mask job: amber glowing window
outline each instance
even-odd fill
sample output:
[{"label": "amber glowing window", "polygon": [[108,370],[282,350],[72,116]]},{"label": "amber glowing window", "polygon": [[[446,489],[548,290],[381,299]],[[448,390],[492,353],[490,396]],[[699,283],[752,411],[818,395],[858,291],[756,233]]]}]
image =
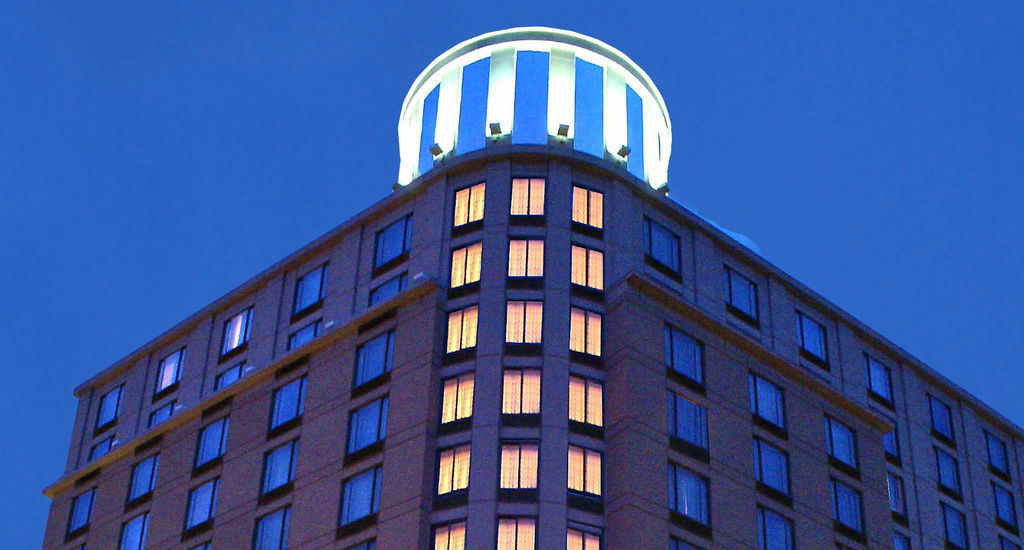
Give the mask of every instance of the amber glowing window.
[{"label": "amber glowing window", "polygon": [[482,247],[482,243],[476,243],[465,247],[457,249],[452,252],[451,273],[450,287],[455,288],[467,284],[479,281],[480,277],[480,267]]},{"label": "amber glowing window", "polygon": [[539,369],[508,369],[504,371],[502,409],[502,414],[540,414],[540,389],[541,375]]},{"label": "amber glowing window", "polygon": [[603,390],[601,382],[576,376],[570,376],[569,383],[569,420],[598,426],[602,426],[602,400]]},{"label": "amber glowing window", "polygon": [[597,356],[601,356],[601,332],[602,316],[597,313],[577,308],[571,308],[570,339],[570,350]]},{"label": "amber glowing window", "polygon": [[536,547],[535,533],[536,529],[536,520],[532,518],[517,517],[519,518],[500,518],[498,524],[497,550],[534,550]]},{"label": "amber glowing window", "polygon": [[473,405],[474,373],[467,373],[460,376],[447,379],[443,383],[441,424],[464,418],[468,418],[472,416]]},{"label": "amber glowing window", "polygon": [[465,550],[465,539],[466,523],[463,521],[436,527],[434,531],[434,543],[433,550]]},{"label": "amber glowing window", "polygon": [[571,251],[571,283],[578,285],[585,286],[599,290],[603,290],[603,252],[573,245]]},{"label": "amber glowing window", "polygon": [[599,192],[589,190],[581,187],[573,186],[572,221],[597,228],[603,228],[603,194]]},{"label": "amber glowing window", "polygon": [[568,490],[600,496],[601,492],[601,454],[596,451],[572,445],[568,447]]},{"label": "amber glowing window", "polygon": [[461,190],[455,193],[454,221],[453,226],[457,227],[483,218],[484,198],[485,184],[481,183]]},{"label": "amber glowing window", "polygon": [[600,536],[595,534],[570,528],[567,531],[567,541],[566,550],[600,550]]},{"label": "amber glowing window", "polygon": [[437,494],[441,495],[455,491],[466,489],[469,481],[470,453],[470,445],[466,444],[458,447],[441,451],[439,458],[438,483]]},{"label": "amber glowing window", "polygon": [[508,301],[507,306],[506,331],[506,343],[540,343],[542,331],[543,302],[537,301]]},{"label": "amber glowing window", "polygon": [[448,320],[448,334],[446,351],[449,353],[463,349],[475,347],[476,343],[476,337],[478,310],[478,306],[472,306],[467,308],[449,313]]},{"label": "amber glowing window", "polygon": [[509,240],[509,264],[508,277],[543,277],[544,240]]},{"label": "amber glowing window", "polygon": [[544,205],[545,183],[544,179],[533,178],[529,179],[523,178],[514,178],[512,184],[511,215],[528,215],[539,216],[544,215]]},{"label": "amber glowing window", "polygon": [[500,489],[532,489],[537,487],[538,453],[538,445],[534,443],[506,443],[501,446]]}]

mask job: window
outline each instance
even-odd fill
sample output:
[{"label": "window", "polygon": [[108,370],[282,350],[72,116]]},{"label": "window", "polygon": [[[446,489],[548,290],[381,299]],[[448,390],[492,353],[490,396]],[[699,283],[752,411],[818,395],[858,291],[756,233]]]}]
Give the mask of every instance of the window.
[{"label": "window", "polygon": [[904,485],[902,478],[890,472],[887,475],[889,502],[890,510],[895,513],[904,516],[906,515],[906,505]]},{"label": "window", "polygon": [[602,478],[601,463],[603,459],[600,452],[572,445],[568,445],[568,490],[596,496],[601,496]]},{"label": "window", "polygon": [[284,550],[286,547],[289,529],[290,511],[290,507],[285,507],[270,513],[258,519],[256,523],[253,546],[255,550]]},{"label": "window", "polygon": [[369,298],[369,307],[372,307],[389,299],[397,295],[406,288],[407,280],[406,273],[402,273],[389,279],[370,291]]},{"label": "window", "polygon": [[96,490],[93,488],[77,496],[72,500],[71,509],[67,530],[68,534],[73,533],[87,526],[91,520],[92,509]]},{"label": "window", "polygon": [[753,450],[755,477],[760,483],[786,495],[790,494],[789,479],[788,456],[784,451],[758,438],[753,439]]},{"label": "window", "polygon": [[450,288],[456,288],[471,283],[478,282],[480,278],[482,243],[477,243],[461,248],[452,251]]},{"label": "window", "polygon": [[544,273],[544,240],[516,240],[509,240],[509,256],[508,277],[542,277]]},{"label": "window", "polygon": [[324,295],[325,283],[327,272],[327,265],[324,264],[308,272],[297,279],[296,283],[293,307],[293,315],[301,312],[321,301]]},{"label": "window", "polygon": [[887,366],[879,362],[869,355],[865,355],[869,391],[886,402],[892,403],[893,397],[891,382],[891,371]]},{"label": "window", "polygon": [[223,340],[221,355],[226,354],[248,342],[251,336],[254,308],[250,307],[245,310],[236,314],[224,323]]},{"label": "window", "polygon": [[644,249],[647,256],[674,272],[678,273],[680,269],[679,264],[679,239],[677,235],[660,224],[644,217]]},{"label": "window", "polygon": [[262,480],[260,494],[265,494],[285,485],[294,480],[298,449],[298,440],[292,440],[269,451],[264,455]]},{"label": "window", "polygon": [[707,449],[707,412],[705,408],[671,391],[668,391],[668,418],[669,434],[703,449]]},{"label": "window", "polygon": [[847,425],[839,421],[828,416],[825,416],[825,425],[827,446],[831,457],[852,468],[857,468],[858,464],[857,459],[855,432]]},{"label": "window", "polygon": [[674,538],[671,538],[669,548],[671,550],[699,550],[698,548],[683,540]]},{"label": "window", "polygon": [[128,496],[127,501],[130,502],[149,494],[154,489],[159,459],[159,455],[154,455],[134,465],[132,471]]},{"label": "window", "polygon": [[108,453],[113,446],[113,436],[110,436],[93,445],[89,454],[89,462],[100,458]]},{"label": "window", "polygon": [[784,404],[783,390],[779,387],[758,375],[751,373],[749,380],[749,386],[752,412],[758,417],[780,428],[785,429]]},{"label": "window", "polygon": [[388,409],[388,397],[383,398],[373,401],[357,409],[351,413],[349,426],[348,453],[352,453],[384,439],[386,434],[386,429]]},{"label": "window", "polygon": [[467,308],[449,313],[448,320],[447,353],[450,353],[464,349],[472,348],[476,346],[477,321],[478,315],[478,306],[472,306]]},{"label": "window", "polygon": [[498,524],[497,550],[535,550],[535,520],[531,518],[500,518]]},{"label": "window", "polygon": [[759,542],[759,550],[794,550],[794,538],[792,521],[773,511],[759,506],[757,511]]},{"label": "window", "polygon": [[538,445],[534,443],[503,443],[501,448],[499,485],[501,489],[535,489],[537,485],[538,461]]},{"label": "window", "polygon": [[100,428],[116,420],[119,414],[119,409],[123,388],[123,384],[110,390],[101,397],[96,420],[95,427]]},{"label": "window", "polygon": [[462,521],[453,524],[438,526],[434,528],[434,539],[433,550],[464,550],[465,546],[465,541],[466,523]]},{"label": "window", "polygon": [[198,467],[222,456],[226,447],[227,434],[229,425],[229,418],[224,418],[207,426],[200,431],[198,444],[195,461],[195,467]]},{"label": "window", "polygon": [[883,435],[883,446],[885,453],[893,457],[898,458],[900,457],[900,451],[898,441],[898,430],[895,425],[895,421],[893,421],[894,425],[893,430],[884,434]]},{"label": "window", "polygon": [[600,550],[601,546],[601,539],[599,535],[592,533],[569,528],[567,530],[567,539],[566,550]]},{"label": "window", "polygon": [[985,431],[986,444],[988,456],[988,462],[991,467],[997,471],[1005,475],[1009,474],[1007,454],[1007,446],[1003,440],[987,431]]},{"label": "window", "polygon": [[960,494],[960,484],[957,459],[942,449],[935,447],[934,449],[936,457],[938,482],[942,486],[956,494]]},{"label": "window", "polygon": [[214,385],[214,390],[218,391],[231,385],[240,380],[243,375],[246,364],[244,361],[216,375]]},{"label": "window", "polygon": [[472,416],[473,406],[474,374],[472,372],[447,379],[443,381],[441,423],[444,424]]},{"label": "window", "polygon": [[805,352],[817,359],[827,363],[826,338],[826,334],[824,326],[801,312],[797,310],[797,328],[799,337],[801,351]]},{"label": "window", "polygon": [[603,228],[603,196],[602,192],[592,191],[581,187],[573,186],[572,213],[572,221],[578,223],[600,229]]},{"label": "window", "polygon": [[211,550],[211,542],[206,542],[192,548],[189,550]]},{"label": "window", "polygon": [[160,362],[158,369],[157,381],[155,391],[157,393],[170,387],[180,380],[181,368],[183,363],[185,348],[182,348],[163,358]]},{"label": "window", "polygon": [[759,318],[757,298],[757,286],[753,281],[725,265],[725,302],[743,316],[755,321]]},{"label": "window", "polygon": [[[999,540],[1000,546],[999,550],[1022,550],[1019,544],[1014,543],[1002,536],[999,536]],[[909,549],[909,545],[907,548]]]},{"label": "window", "polygon": [[397,258],[408,250],[411,238],[412,218],[411,213],[377,232],[375,242],[375,260],[374,267],[379,268],[388,262]]},{"label": "window", "polygon": [[514,216],[527,215],[540,216],[544,215],[545,180],[536,178],[529,179],[523,178],[514,178],[512,182],[512,196],[510,214]]},{"label": "window", "polygon": [[148,529],[148,521],[149,513],[147,512],[133,518],[123,524],[121,530],[118,550],[141,550],[145,547],[146,536]]},{"label": "window", "polygon": [[439,453],[437,494],[442,495],[453,492],[467,489],[471,456],[470,445],[466,444],[458,447],[444,450]]},{"label": "window", "polygon": [[189,529],[213,519],[215,511],[219,481],[218,479],[213,479],[191,490],[189,494],[185,528]]},{"label": "window", "polygon": [[702,343],[690,336],[668,325],[665,325],[665,360],[668,367],[689,379],[700,384],[704,383],[703,362],[703,347]]},{"label": "window", "polygon": [[154,410],[150,413],[148,421],[148,427],[152,428],[160,424],[173,416],[176,405],[176,400],[172,400]]},{"label": "window", "polygon": [[601,356],[601,333],[602,319],[601,314],[577,308],[571,308],[570,339],[570,350],[596,356]]},{"label": "window", "polygon": [[345,481],[343,485],[342,496],[341,525],[346,525],[354,521],[378,513],[381,487],[381,467],[379,466],[354,476]]},{"label": "window", "polygon": [[359,346],[356,353],[356,361],[354,387],[358,387],[391,371],[393,357],[394,339],[394,331],[392,330],[373,338]]},{"label": "window", "polygon": [[505,369],[503,378],[502,414],[540,414],[540,388],[541,374],[539,369]]},{"label": "window", "polygon": [[952,415],[950,407],[940,400],[932,395],[928,395],[929,406],[932,430],[948,440],[953,441],[954,437],[952,422]]},{"label": "window", "polygon": [[834,479],[831,480],[833,503],[833,519],[842,525],[858,532],[863,532],[861,501],[861,494],[851,487]]},{"label": "window", "polygon": [[506,331],[506,343],[540,343],[542,334],[543,302],[537,301],[507,301]]},{"label": "window", "polygon": [[964,549],[968,548],[968,541],[965,517],[963,513],[944,502],[940,502],[942,512],[947,545],[960,549]]},{"label": "window", "polygon": [[574,245],[571,248],[571,283],[578,285],[592,288],[598,290],[603,290],[603,252]]},{"label": "window", "polygon": [[455,201],[453,226],[458,227],[482,219],[484,214],[484,201],[485,183],[479,183],[479,184],[466,188],[460,190],[455,193]]},{"label": "window", "polygon": [[669,476],[669,508],[673,511],[704,525],[709,525],[708,506],[708,483],[705,478],[683,467],[670,463],[668,468]]},{"label": "window", "polygon": [[303,414],[306,376],[302,376],[278,388],[274,393],[270,429],[276,428],[292,420],[299,418]]},{"label": "window", "polygon": [[907,537],[903,535],[898,533],[894,533],[893,538],[893,546],[894,550],[911,550],[910,541]]},{"label": "window", "polygon": [[322,323],[320,319],[308,324],[289,336],[287,349],[292,350],[302,346],[319,336],[321,332]]},{"label": "window", "polygon": [[1016,526],[1017,524],[1013,494],[1008,490],[1002,486],[992,482],[994,497],[996,517],[1003,522],[1012,526]]},{"label": "window", "polygon": [[577,376],[569,376],[569,420],[601,427],[603,424],[603,387],[600,381],[585,378]]}]

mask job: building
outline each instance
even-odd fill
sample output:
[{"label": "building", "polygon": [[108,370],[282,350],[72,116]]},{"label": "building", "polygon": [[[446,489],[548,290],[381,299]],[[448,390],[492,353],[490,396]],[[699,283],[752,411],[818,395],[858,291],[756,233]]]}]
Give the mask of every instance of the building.
[{"label": "building", "polygon": [[393,193],[76,387],[79,402],[66,470],[44,493],[52,499],[44,548],[212,548],[457,549],[712,549],[935,548],[1018,549],[1024,434],[1016,425],[757,254],[749,242],[699,217],[665,196],[672,129],[664,102],[648,75],[619,51],[587,36],[552,29],[522,28],[486,34],[453,47],[418,76],[402,108],[399,127],[402,166]]}]

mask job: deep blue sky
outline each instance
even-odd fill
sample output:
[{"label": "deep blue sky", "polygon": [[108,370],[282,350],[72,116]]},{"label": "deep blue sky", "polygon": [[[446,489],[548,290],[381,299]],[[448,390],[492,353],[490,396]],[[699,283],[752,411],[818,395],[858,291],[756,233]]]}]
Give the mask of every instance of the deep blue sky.
[{"label": "deep blue sky", "polygon": [[1024,204],[1024,13],[1019,3],[935,2],[912,8],[893,2],[812,2],[769,7],[762,3],[617,2],[601,8],[591,1],[525,2],[423,2],[367,8],[344,2],[303,3],[303,8],[218,2],[6,4],[0,19],[0,302],[4,381],[0,388],[0,417],[6,420],[0,451],[5,497],[0,502],[0,529],[7,547],[39,547],[49,504],[39,491],[62,473],[75,408],[72,387],[258,272],[387,194],[397,172],[396,120],[410,82],[433,57],[464,38],[503,27],[538,24],[568,28],[597,37],[621,49],[647,70],[663,93],[673,119],[674,143],[670,175],[673,196],[728,228],[752,236],[771,260],[1018,422],[1024,423],[1021,341],[1024,325],[1020,207]]}]

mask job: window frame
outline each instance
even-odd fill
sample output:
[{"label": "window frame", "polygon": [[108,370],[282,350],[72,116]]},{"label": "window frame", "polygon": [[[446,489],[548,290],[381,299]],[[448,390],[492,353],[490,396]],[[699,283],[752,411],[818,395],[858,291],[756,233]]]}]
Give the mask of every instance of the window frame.
[{"label": "window frame", "polygon": [[[572,223],[599,230],[603,230],[603,216],[604,192],[589,188],[575,182],[572,183],[571,210],[571,214],[570,218]],[[576,207],[577,189],[581,190],[584,194],[586,204],[582,205],[585,212],[586,221],[576,220]],[[593,197],[595,194],[600,196],[600,203],[597,223],[595,225],[595,213],[593,207]]]},{"label": "window frame", "polygon": [[[214,391],[220,391],[239,381],[244,377],[247,361],[243,360],[229,368],[219,372],[214,377]],[[226,376],[233,371],[237,371],[237,377],[233,380],[226,383],[222,383]]]},{"label": "window frame", "polygon": [[[906,493],[903,478],[899,475],[890,471],[886,472],[890,511],[905,518],[907,511]],[[894,486],[896,489],[896,494],[893,493]]]},{"label": "window frame", "polygon": [[767,548],[768,540],[768,525],[767,516],[770,515],[782,521],[786,529],[786,536],[788,540],[788,550],[793,550],[797,548],[795,532],[795,527],[792,519],[770,508],[761,505],[757,505],[758,536],[759,540],[759,548],[763,550]]},{"label": "window frame", "polygon": [[[540,415],[543,400],[542,369],[537,367],[513,367],[511,368],[503,368],[502,373],[502,415]],[[537,383],[537,412],[523,412],[525,402],[524,391],[526,376],[528,372],[532,374],[536,373]],[[505,396],[506,386],[506,377],[511,373],[518,373],[518,404],[517,408],[519,412],[505,412],[505,405],[507,401]]]},{"label": "window frame", "polygon": [[[304,403],[306,394],[307,378],[307,374],[302,374],[276,387],[272,393],[270,412],[268,426],[268,431],[272,433],[278,429],[286,429],[281,426],[289,426],[300,421],[304,413]],[[291,416],[279,420],[279,412],[283,410],[284,404],[279,404],[279,396],[283,395],[283,390],[290,387],[294,384],[299,384],[294,413],[289,412]]]},{"label": "window frame", "polygon": [[[186,500],[186,510],[183,531],[188,531],[213,521],[216,514],[216,506],[219,494],[219,477],[215,477],[194,487],[190,488]],[[212,485],[211,493],[208,506],[205,511],[199,510],[206,515],[201,521],[193,522],[193,514],[196,504],[194,497],[199,491]]]},{"label": "window frame", "polygon": [[[868,395],[890,406],[894,404],[894,395],[892,379],[892,372],[889,366],[874,358],[872,355],[865,353],[866,374]],[[882,369],[886,386],[885,393],[879,392],[874,386],[872,372],[872,366]]]},{"label": "window frame", "polygon": [[[97,487],[94,486],[84,491],[73,497],[69,511],[66,530],[65,531],[67,539],[73,538],[77,534],[82,533],[87,531],[90,524],[95,503],[96,491]],[[89,495],[89,503],[85,513],[85,520],[79,524],[74,523],[76,513],[80,501],[85,495]]]},{"label": "window frame", "polygon": [[[263,455],[259,494],[261,497],[270,494],[283,488],[294,482],[297,466],[297,460],[299,449],[299,439],[295,438],[278,445],[264,452]],[[268,476],[270,472],[269,468],[271,456],[286,447],[289,447],[287,462],[287,472],[286,481],[268,488]]]},{"label": "window frame", "polygon": [[[129,477],[128,491],[125,499],[126,504],[132,503],[151,495],[155,487],[155,482],[158,474],[159,462],[159,454],[153,454],[133,464]],[[152,461],[148,474],[148,481],[144,483],[145,491],[135,494],[137,485],[136,481],[140,473],[140,467],[150,462]]]},{"label": "window frame", "polygon": [[[543,344],[543,326],[544,300],[506,300],[505,344]],[[537,323],[536,338],[527,338],[532,335],[530,329],[531,323],[531,313],[539,316],[539,323]],[[513,326],[513,308],[521,309],[519,317],[521,321],[518,326]],[[537,309],[539,304],[539,312]]]},{"label": "window frame", "polygon": [[[588,377],[570,372],[569,375],[568,398],[568,417],[570,422],[576,422],[600,428],[604,426],[603,422],[604,400],[603,381],[598,379]],[[583,384],[582,406],[583,420],[573,419],[573,383],[574,379]],[[597,423],[591,422],[591,393],[595,384],[598,387],[601,394],[598,399],[599,410],[597,411],[598,419]]]},{"label": "window frame", "polygon": [[[222,337],[222,343],[220,349],[220,356],[223,358],[233,354],[231,353],[245,349],[251,338],[252,329],[254,322],[254,304],[242,309],[223,322]],[[236,343],[230,348],[227,347],[229,342],[228,335],[229,328],[233,321],[243,316],[242,324],[243,323],[240,336],[241,340]]]},{"label": "window frame", "polygon": [[[510,206],[509,213],[510,217],[542,217],[546,215],[546,203],[547,197],[546,182],[546,178],[518,177],[513,177],[510,186]],[[526,182],[526,213],[518,213],[513,210],[516,205],[516,195],[517,183]],[[533,199],[534,183],[539,181],[541,185],[540,212],[536,213],[533,209],[534,204]]]},{"label": "window frame", "polygon": [[[855,470],[859,469],[858,439],[856,430],[851,427],[847,424],[829,415],[825,414],[826,440],[829,457]],[[844,457],[838,456],[836,452],[835,437],[835,426],[840,427],[840,431],[845,430],[849,434],[852,457],[853,464],[846,461]]]},{"label": "window frame", "polygon": [[[707,451],[709,447],[707,408],[683,395],[672,390],[667,389],[668,397],[671,401],[671,406],[668,407],[668,416],[670,420],[668,430],[669,437],[678,439]],[[701,441],[692,441],[680,435],[679,422],[679,400],[689,403],[701,411],[700,415],[703,417],[702,428],[700,435]]]},{"label": "window frame", "polygon": [[[292,351],[301,347],[311,342],[321,336],[323,323],[321,319],[317,319],[292,332],[288,337],[288,341],[286,347],[286,351]],[[306,340],[299,342],[300,335],[305,333],[308,329],[312,329],[312,336],[309,336]]]},{"label": "window frame", "polygon": [[[477,345],[477,335],[479,324],[479,304],[473,304],[465,307],[447,312],[446,317],[446,355],[454,354],[466,350],[475,350]],[[456,347],[452,348],[452,320],[455,315],[459,315],[458,327],[459,333],[457,338]],[[473,328],[471,338],[467,336],[467,312],[472,311],[474,315]],[[471,346],[469,340],[472,340]]]},{"label": "window frame", "polygon": [[[120,416],[120,409],[123,398],[124,382],[108,390],[100,397],[97,409],[97,413],[94,425],[94,431],[98,431],[106,427],[114,425]],[[113,413],[110,418],[103,420],[103,412],[108,398],[115,392],[117,392]]]},{"label": "window frame", "polygon": [[[274,521],[280,521],[280,534],[275,546],[278,550],[282,550],[286,547],[290,526],[291,505],[287,505],[280,508],[276,509],[256,518],[254,522],[253,538],[252,536],[254,550],[261,549],[260,542],[263,533],[261,527],[266,524],[263,522],[270,521],[272,517]],[[276,517],[280,513],[280,520]]]},{"label": "window frame", "polygon": [[[949,491],[956,495],[962,495],[962,480],[960,474],[958,458],[940,447],[933,445],[936,469],[936,478],[937,482],[940,487]],[[955,487],[946,484],[943,479],[943,457],[949,460],[952,465],[952,471],[956,485]]]},{"label": "window frame", "polygon": [[[601,292],[604,292],[604,251],[575,243],[570,243],[570,281],[572,285],[590,289]],[[577,250],[582,251],[582,260],[583,264],[582,269],[583,282],[577,282],[576,279],[577,272],[576,268]],[[600,280],[593,284],[592,269],[594,263],[600,263],[600,265],[597,269],[600,274],[596,277]],[[600,258],[597,262],[594,261],[594,254]]]},{"label": "window frame", "polygon": [[[952,408],[944,401],[932,394],[928,392],[927,397],[929,409],[930,426],[933,436],[937,434],[950,442],[955,444],[955,431]],[[945,412],[946,425],[949,432],[948,434],[936,427],[936,404],[942,407]]]},{"label": "window frame", "polygon": [[[570,351],[592,357],[602,357],[603,349],[603,314],[595,311],[570,305],[570,330],[569,347]],[[582,325],[580,328],[582,331],[582,349],[574,349],[573,326],[573,321],[574,313],[578,311],[583,312],[583,318]],[[597,330],[596,341],[597,353],[590,353],[593,333],[591,335],[592,328],[591,321],[592,317],[597,317],[599,326]]]},{"label": "window frame", "polygon": [[[678,277],[682,272],[681,259],[681,240],[678,234],[665,225],[645,215],[643,219],[643,241],[645,260],[652,261]],[[670,263],[665,262],[654,254],[655,250],[654,246],[655,240],[655,227],[669,237],[669,245],[674,244],[674,257]]]},{"label": "window frame", "polygon": [[[759,374],[750,370],[750,375],[748,384],[751,404],[751,411],[754,416],[783,431],[787,430],[787,421],[785,397],[785,389],[781,386]],[[762,382],[773,388],[779,397],[777,400],[780,411],[779,412],[781,423],[777,423],[771,419],[761,414],[760,407],[760,397],[758,393],[758,382]]]},{"label": "window frame", "polygon": [[[486,181],[480,181],[454,190],[453,197],[452,228],[461,228],[478,221],[482,221],[485,215],[486,197]],[[465,204],[462,211],[465,213],[465,220],[459,222],[460,204],[460,196],[465,192]],[[479,191],[479,217],[473,218],[473,214],[476,196]]]},{"label": "window frame", "polygon": [[[173,399],[166,402],[162,405],[150,411],[147,423],[147,429],[150,429],[165,422],[174,416],[177,403],[177,399]],[[158,413],[167,410],[166,416],[158,421],[154,422],[154,419],[158,418]]]},{"label": "window frame", "polygon": [[[292,316],[296,317],[307,311],[310,311],[322,302],[325,296],[326,284],[328,273],[328,262],[324,262],[301,275],[297,277],[294,286],[293,293]],[[311,302],[300,305],[300,298],[302,298],[303,283],[314,273],[319,273],[319,280],[316,294],[317,298]]]},{"label": "window frame", "polygon": [[[476,241],[451,249],[450,256],[449,289],[453,290],[471,285],[480,281],[482,268],[482,241]],[[456,284],[456,254],[463,252],[461,271],[461,281]],[[469,280],[471,276],[469,270],[471,255],[475,251],[477,258],[477,265],[474,275],[475,279]]]},{"label": "window frame", "polygon": [[[342,482],[341,495],[339,510],[339,527],[347,526],[364,519],[372,517],[379,513],[380,497],[382,489],[382,466],[379,464],[358,472],[346,478]],[[369,512],[367,514],[349,519],[345,522],[346,496],[346,491],[353,481],[366,475],[370,475],[371,490],[370,493]]]},{"label": "window frame", "polygon": [[[789,453],[785,450],[761,437],[754,436],[752,439],[754,450],[754,457],[755,479],[758,483],[770,488],[790,498],[792,494],[791,469]],[[782,457],[785,479],[785,487],[781,488],[765,481],[764,468],[764,456],[763,447],[768,447]]]},{"label": "window frame", "polygon": [[[669,500],[668,507],[670,511],[706,527],[710,528],[712,524],[711,510],[710,481],[707,477],[683,465],[669,461]],[[679,472],[683,472],[692,479],[700,483],[703,488],[703,501],[700,505],[704,518],[688,515],[683,509],[686,505],[679,502],[680,491],[685,492],[685,488],[680,488]]]},{"label": "window frame", "polygon": [[[796,312],[797,320],[797,327],[799,350],[804,357],[813,360],[817,360],[821,362],[822,366],[827,366],[830,364],[829,355],[829,344],[827,328],[824,324],[797,308]],[[805,322],[810,323],[820,330],[820,342],[822,349],[822,355],[819,355],[807,347],[808,337],[805,330]]]},{"label": "window frame", "polygon": [[[572,489],[573,481],[571,477],[571,471],[567,471],[567,491],[572,494],[578,495],[593,499],[603,499],[604,489],[604,452],[580,445],[569,443],[567,451],[567,459],[571,460],[572,450],[577,448],[582,454],[582,461],[581,468],[582,476],[580,480],[581,489]],[[593,478],[589,458],[594,455],[598,456],[598,469],[597,478],[598,492],[596,493],[587,490],[589,483]]]},{"label": "window frame", "polygon": [[[499,491],[506,490],[536,490],[539,484],[540,470],[540,444],[538,440],[503,440],[499,442],[498,465],[498,475],[497,486]],[[506,447],[515,447],[516,457],[515,473],[516,481],[515,486],[511,487],[504,487],[502,484],[505,478],[505,463],[504,459]],[[533,447],[536,452],[536,461],[533,465],[533,481],[532,486],[524,485],[523,474],[524,469],[523,464],[524,459],[523,452],[523,447]]]},{"label": "window frame", "polygon": [[[664,344],[665,364],[668,369],[701,387],[705,387],[706,379],[704,342],[669,323],[664,323]],[[676,342],[677,336],[684,340],[688,340],[692,343],[694,351],[694,358],[693,363],[697,376],[696,378],[676,367]]]},{"label": "window frame", "polygon": [[[759,325],[759,290],[757,284],[754,280],[727,264],[723,264],[725,275],[725,304],[730,307],[729,311],[735,315]],[[733,294],[734,278],[738,278],[740,282],[745,283],[748,290],[752,292],[751,300],[753,308],[752,312],[748,311],[733,301],[734,293]]]},{"label": "window frame", "polygon": [[[986,442],[987,463],[989,468],[1007,477],[1011,476],[1010,475],[1008,448],[1004,440],[986,429],[983,430]],[[1001,451],[1003,467],[998,466],[993,462],[992,445],[993,442],[997,443]]]},{"label": "window frame", "polygon": [[[390,262],[397,262],[411,249],[412,225],[412,213],[407,213],[381,228],[375,232],[374,241],[374,256],[373,269],[378,270],[392,264]],[[381,238],[386,232],[402,223],[402,241],[401,250],[396,254],[387,258],[382,258]]]},{"label": "window frame", "polygon": [[[352,455],[366,449],[370,448],[379,443],[383,443],[386,439],[386,435],[389,407],[389,395],[384,395],[349,410],[348,419],[348,428],[346,434],[346,456]],[[354,436],[358,435],[354,428],[354,424],[357,420],[357,416],[364,411],[368,411],[376,405],[376,418],[377,422],[375,440],[353,448],[354,442]]]},{"label": "window frame", "polygon": [[[512,238],[510,237],[508,241],[508,265],[507,276],[511,279],[540,279],[544,277],[545,269],[544,265],[546,242],[544,238]],[[513,254],[513,243],[524,243],[523,258],[522,266],[515,264]],[[531,257],[535,258],[538,253],[540,257],[540,273],[531,273],[531,265],[536,268],[536,264],[531,264]]]},{"label": "window frame", "polygon": [[[436,454],[436,460],[434,492],[434,497],[447,497],[467,493],[470,482],[470,471],[472,459],[472,451],[470,442],[463,443],[439,449]],[[465,486],[456,487],[456,479],[457,465],[460,459],[460,452],[465,452],[466,460]],[[443,479],[442,473],[450,467],[447,490],[442,490],[441,484]],[[451,453],[450,464],[445,464],[445,453]]]},{"label": "window frame", "polygon": [[[944,501],[940,501],[940,508],[944,530],[944,535],[947,546],[953,548],[960,550],[965,550],[969,548],[970,544],[970,540],[966,517],[962,511],[952,506]],[[958,518],[963,536],[963,545],[953,542],[950,537],[949,513],[955,514],[954,517]]]},{"label": "window frame", "polygon": [[[502,522],[515,521],[515,527],[513,535],[514,539],[513,550],[537,550],[537,524],[536,517],[530,516],[512,516],[502,515],[497,518],[497,523],[496,536],[497,544],[496,548],[505,548],[501,544],[501,536],[502,532],[501,527]],[[533,545],[528,548],[520,548],[520,534],[519,536],[520,525],[525,522],[529,522],[533,530]]]},{"label": "window frame", "polygon": [[118,542],[118,550],[132,550],[125,545],[125,535],[128,527],[138,520],[141,520],[141,529],[139,537],[139,543],[135,550],[141,550],[145,547],[148,528],[150,511],[146,511],[134,516],[123,522],[122,521]]},{"label": "window frame", "polygon": [[[467,520],[464,518],[453,521],[433,525],[431,529],[431,550],[453,550],[456,548],[465,548],[465,537]],[[461,526],[461,545],[456,547],[452,547],[452,534],[453,528]],[[443,529],[448,531],[444,533],[445,543],[444,547],[438,547],[438,541],[439,531]]]},{"label": "window frame", "polygon": [[[395,339],[396,328],[391,328],[363,341],[356,347],[353,371],[352,389],[360,388],[375,381],[389,374],[393,368]],[[363,373],[368,361],[376,359],[363,352],[383,338],[384,340],[383,365],[375,375],[373,370],[369,374]]]},{"label": "window frame", "polygon": [[[450,376],[442,379],[440,385],[441,387],[439,419],[439,425],[447,425],[460,420],[472,419],[473,415],[473,408],[475,400],[475,371],[468,371],[462,373]],[[463,385],[467,378],[472,385],[472,389],[468,391],[469,405],[469,413],[464,416],[459,416],[462,407]],[[446,421],[446,404],[445,395],[449,382],[454,382],[454,397],[452,403],[451,419]]]},{"label": "window frame", "polygon": [[[157,366],[156,380],[154,386],[154,396],[160,395],[164,392],[170,392],[180,381],[183,368],[186,346],[182,346],[174,351],[162,357]],[[173,380],[165,384],[161,384],[164,377],[163,374],[165,368],[165,364],[170,357],[175,357],[174,372]]]},{"label": "window frame", "polygon": [[[830,485],[832,497],[832,519],[839,524],[858,533],[863,534],[865,531],[865,522],[864,513],[863,496],[861,492],[852,486],[835,478],[830,478]],[[839,498],[840,486],[856,496],[857,509],[855,511],[858,525],[851,525],[843,521],[841,510],[839,504]]]},{"label": "window frame", "polygon": [[[1016,504],[1014,496],[1014,492],[993,481],[990,481],[993,493],[994,509],[994,514],[998,522],[1002,522],[1007,525],[1017,529],[1018,522],[1016,514]],[[1002,516],[999,497],[1001,492],[1009,498],[1009,519]]]},{"label": "window frame", "polygon": [[[391,298],[400,294],[406,289],[408,282],[407,272],[404,271],[382,282],[371,289],[368,295],[368,307],[372,308],[381,303]],[[382,295],[381,291],[397,280],[397,287],[392,295]]]}]

